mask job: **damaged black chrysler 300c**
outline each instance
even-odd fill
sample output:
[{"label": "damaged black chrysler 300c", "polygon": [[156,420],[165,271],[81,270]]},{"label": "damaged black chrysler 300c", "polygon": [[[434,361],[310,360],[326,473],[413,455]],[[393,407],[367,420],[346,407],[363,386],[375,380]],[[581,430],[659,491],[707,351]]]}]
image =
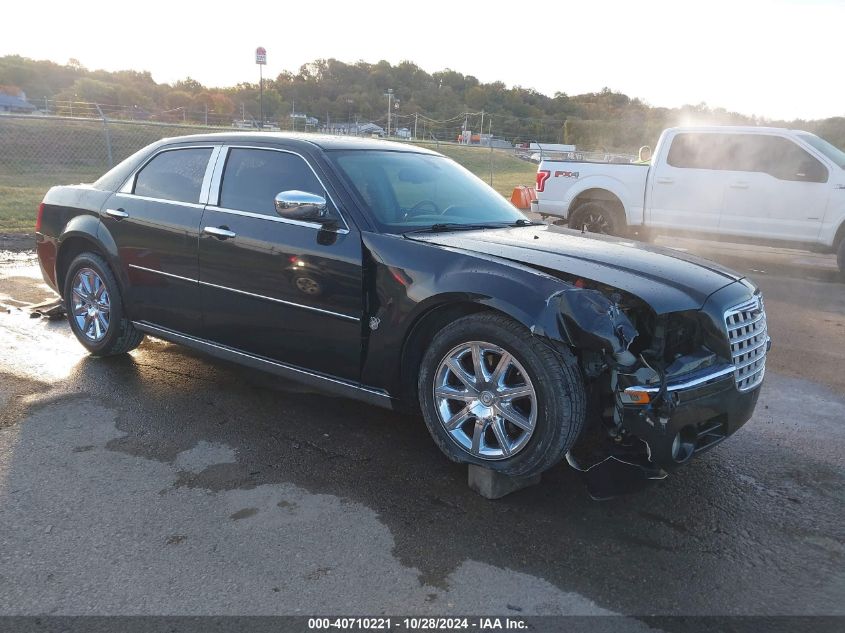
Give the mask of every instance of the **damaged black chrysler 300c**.
[{"label": "damaged black chrysler 300c", "polygon": [[656,470],[673,468],[732,434],[752,416],[763,379],[769,342],[762,296],[751,281],[713,263],[628,240],[592,235],[532,222],[476,177],[444,156],[414,146],[380,141],[254,133],[229,133],[163,139],[127,159],[92,184],[50,189],[37,214],[37,250],[45,279],[62,296],[73,333],[94,356],[128,353],[147,334],[379,405],[420,410],[433,439],[449,458],[517,476],[534,475],[561,461],[586,433],[602,436],[605,453],[637,453]]}]

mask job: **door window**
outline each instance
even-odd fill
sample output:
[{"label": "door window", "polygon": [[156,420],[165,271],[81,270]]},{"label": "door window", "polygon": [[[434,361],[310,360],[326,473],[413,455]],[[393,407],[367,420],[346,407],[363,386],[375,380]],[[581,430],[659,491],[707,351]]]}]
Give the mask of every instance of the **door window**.
[{"label": "door window", "polygon": [[219,206],[225,208],[260,213],[276,217],[274,200],[277,194],[284,191],[297,190],[324,196],[325,191],[309,166],[302,158],[294,154],[270,150],[234,148],[229,151],[223,176]]},{"label": "door window", "polygon": [[782,180],[813,182],[827,182],[828,170],[823,164],[789,139],[777,136],[758,134],[685,133],[674,136],[667,158],[667,163],[672,167],[766,173],[775,178]]},{"label": "door window", "polygon": [[703,133],[682,133],[674,136],[667,158],[667,163],[672,167],[717,170],[735,170],[735,144],[732,140],[732,135]]},{"label": "door window", "polygon": [[780,180],[812,182],[827,182],[828,170],[821,162],[790,140],[782,137],[763,135],[737,135],[737,156],[739,163],[739,170],[764,173]]},{"label": "door window", "polygon": [[190,203],[198,203],[206,169],[212,150],[211,148],[190,148],[164,151],[153,158],[137,175],[133,193],[140,196]]}]

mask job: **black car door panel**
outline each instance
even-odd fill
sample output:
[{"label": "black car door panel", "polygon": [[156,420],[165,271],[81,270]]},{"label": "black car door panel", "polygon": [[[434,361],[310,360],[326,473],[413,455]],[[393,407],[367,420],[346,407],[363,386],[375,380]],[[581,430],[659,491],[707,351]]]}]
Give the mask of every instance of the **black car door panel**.
[{"label": "black car door panel", "polygon": [[209,146],[163,150],[151,158],[125,186],[108,200],[101,215],[103,226],[114,239],[129,285],[124,298],[129,316],[134,320],[146,321],[189,334],[198,334],[201,328],[201,315],[198,284],[197,244],[203,209],[200,203],[203,184],[209,171],[209,161],[215,149]]},{"label": "black car door panel", "polygon": [[252,354],[356,381],[360,375],[362,296],[362,252],[359,234],[340,222],[329,229],[313,223],[288,220],[275,215],[273,200],[278,192],[293,189],[327,196],[319,180],[302,157],[289,152],[254,148],[230,148],[213,187],[218,188],[209,196],[220,204],[206,206],[199,243],[200,290],[205,338]]}]

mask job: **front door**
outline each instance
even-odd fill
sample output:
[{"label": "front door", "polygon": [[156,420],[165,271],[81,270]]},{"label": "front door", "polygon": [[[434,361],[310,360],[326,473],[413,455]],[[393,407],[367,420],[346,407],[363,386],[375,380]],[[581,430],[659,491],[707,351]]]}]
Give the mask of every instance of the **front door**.
[{"label": "front door", "polygon": [[330,201],[331,212],[337,215],[337,224],[329,230],[319,224],[286,220],[275,213],[274,197],[282,191],[297,190],[328,196],[325,189],[305,159],[296,153],[274,149],[232,147],[218,160],[219,186],[212,189],[203,218],[199,246],[200,290],[205,324],[204,337],[226,346],[295,366],[357,381],[360,373],[363,305],[362,256],[360,237],[354,227],[346,225]]},{"label": "front door", "polygon": [[720,228],[721,234],[797,242],[815,242],[818,238],[830,193],[828,168],[789,138],[762,134],[735,135],[736,153],[739,170],[732,172],[725,193]]},{"label": "front door", "polygon": [[123,277],[129,281],[124,299],[129,317],[188,334],[199,334],[201,314],[199,303],[197,245],[203,207],[200,203],[202,187],[214,147],[168,148],[158,153],[141,168],[121,190],[110,197],[101,213],[102,226],[111,236],[117,246]]}]

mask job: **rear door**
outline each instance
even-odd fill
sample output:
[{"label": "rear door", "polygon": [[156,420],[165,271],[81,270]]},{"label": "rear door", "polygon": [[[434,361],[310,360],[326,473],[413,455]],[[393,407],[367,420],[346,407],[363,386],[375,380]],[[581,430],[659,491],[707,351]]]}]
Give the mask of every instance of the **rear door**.
[{"label": "rear door", "polygon": [[673,136],[668,152],[662,152],[652,167],[653,175],[650,185],[650,196],[647,206],[646,224],[650,226],[700,233],[717,233],[719,229],[719,220],[723,204],[723,194],[730,177],[726,170],[730,165],[730,135],[718,133],[694,132],[682,132]]},{"label": "rear door", "polygon": [[[360,374],[363,298],[361,239],[355,227],[346,223],[311,165],[298,153],[277,148],[231,146],[222,153],[213,177],[199,242],[200,290],[205,324],[204,337],[225,346],[311,370],[357,380]],[[306,191],[326,197],[338,223],[330,230],[319,224],[286,219],[275,214],[274,199],[277,193],[290,190]]]},{"label": "rear door", "polygon": [[828,169],[816,158],[789,138],[766,134],[738,134],[734,136],[737,170],[732,172],[725,193],[719,230],[721,234],[800,242],[815,242],[818,237],[830,193]]},{"label": "rear door", "polygon": [[130,318],[192,335],[199,332],[201,315],[199,304],[197,245],[203,209],[201,202],[204,183],[210,181],[212,161],[218,150],[213,144],[198,146],[177,146],[162,149],[149,159],[107,202],[101,213],[102,228],[109,232],[117,247],[124,277],[129,280],[125,300]]}]

